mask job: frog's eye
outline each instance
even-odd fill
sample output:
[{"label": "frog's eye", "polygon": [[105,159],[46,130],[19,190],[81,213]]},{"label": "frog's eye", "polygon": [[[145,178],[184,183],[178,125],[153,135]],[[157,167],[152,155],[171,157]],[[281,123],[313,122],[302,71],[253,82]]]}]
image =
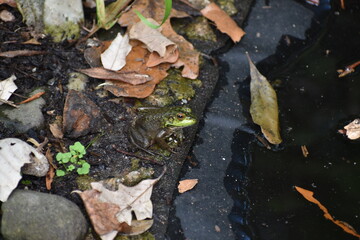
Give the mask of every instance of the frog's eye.
[{"label": "frog's eye", "polygon": [[177,116],[178,120],[181,120],[185,118],[185,114],[181,113],[178,113]]}]

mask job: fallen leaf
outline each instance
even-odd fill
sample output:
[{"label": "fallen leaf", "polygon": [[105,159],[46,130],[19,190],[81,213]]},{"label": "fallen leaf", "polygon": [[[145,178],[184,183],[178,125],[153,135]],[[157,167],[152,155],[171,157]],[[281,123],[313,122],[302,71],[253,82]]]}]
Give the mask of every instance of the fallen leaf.
[{"label": "fallen leaf", "polygon": [[112,81],[106,81],[106,85],[104,85],[104,89],[112,93],[118,97],[120,96],[127,97],[144,98],[148,96],[153,92],[156,85],[168,75],[166,71],[170,68],[170,64],[166,63],[163,63],[157,66],[150,68],[146,67],[146,62],[149,57],[149,52],[137,41],[132,41],[133,48],[129,55],[127,56],[126,60],[127,64],[119,72],[136,72],[140,74],[148,75],[152,77],[152,80],[147,82],[143,84],[135,85],[124,83]]},{"label": "fallen leaf", "polygon": [[172,41],[178,46],[179,52],[179,56],[178,61],[171,65],[177,68],[184,67],[181,73],[183,77],[194,79],[198,78],[199,72],[199,59],[200,53],[194,49],[193,45],[180,35],[177,34],[173,29],[171,25],[170,20],[167,20],[162,26],[162,34],[168,38]]},{"label": "fallen leaf", "polygon": [[[16,76],[14,75],[13,75],[8,78],[0,82],[0,99],[7,101],[10,97],[12,94],[17,88],[16,83],[15,85],[14,80],[16,80]],[[4,103],[0,101],[0,105],[2,105]]]},{"label": "fallen leaf", "polygon": [[311,202],[316,204],[324,213],[324,217],[340,227],[346,232],[350,234],[359,238],[360,238],[360,236],[352,226],[345,222],[338,220],[336,220],[331,216],[326,207],[321,204],[318,200],[313,197],[313,192],[302,188],[300,187],[295,186],[295,189],[307,200]]},{"label": "fallen leaf", "polygon": [[[147,48],[150,52],[156,52],[161,56],[159,57],[164,57],[166,52],[167,47],[175,44],[167,38],[161,34],[161,27],[156,29],[151,28],[141,21],[139,21],[130,28],[129,35],[130,39],[133,39],[138,40],[145,44]],[[159,24],[154,20],[148,17],[148,21],[157,25]]]},{"label": "fallen leaf", "polygon": [[345,67],[344,70],[340,69],[337,70],[337,71],[339,74],[338,78],[339,77],[343,77],[351,73],[355,72],[355,68],[359,65],[360,65],[360,61],[356,61],[356,62],[350,65]]},{"label": "fallen leaf", "polygon": [[36,38],[32,38],[22,43],[23,44],[37,45],[41,45],[41,44]]},{"label": "fallen leaf", "polygon": [[149,67],[153,67],[158,65],[162,63],[175,63],[179,58],[179,51],[177,46],[175,45],[171,45],[167,47],[166,50],[164,57],[162,57],[156,52],[152,52],[149,57],[148,61],[146,62],[146,66]]},{"label": "fallen leaf", "polygon": [[75,191],[79,194],[83,201],[87,212],[94,228],[96,233],[100,235],[100,236],[108,234],[114,231],[116,232],[120,231],[120,233],[127,224],[125,223],[121,223],[117,220],[116,215],[120,210],[119,206],[113,203],[105,202],[99,200],[100,192],[93,189],[82,192]]},{"label": "fallen leaf", "polygon": [[280,134],[279,122],[278,115],[278,108],[277,97],[276,93],[270,84],[264,76],[258,71],[256,67],[253,63],[248,55],[247,55],[250,67],[251,82],[250,84],[251,100],[250,113],[254,122],[260,126],[263,133],[265,137],[270,143],[275,144],[280,144],[282,141]]},{"label": "fallen leaf", "polygon": [[347,137],[352,140],[356,140],[356,139],[360,138],[360,119],[356,119],[349,123],[348,125],[344,126],[344,131]]},{"label": "fallen leaf", "polygon": [[183,180],[179,182],[178,189],[179,193],[183,193],[192,189],[197,185],[198,181],[198,179],[185,179],[187,180]]},{"label": "fallen leaf", "polygon": [[[140,21],[140,20],[137,16],[134,10],[136,10],[142,14],[145,18],[151,18],[155,20],[156,22],[160,22],[162,21],[165,10],[165,6],[163,1],[153,0],[138,0],[133,3],[133,4],[131,8],[126,12],[122,14],[118,21],[119,24],[124,27],[130,27]],[[186,13],[172,8],[171,13],[169,18],[174,18],[172,17],[179,18],[187,17],[190,16]]]},{"label": "fallen leaf", "polygon": [[0,13],[0,20],[4,21],[5,22],[11,22],[15,20],[15,16],[10,12],[6,10],[2,10]]},{"label": "fallen leaf", "polygon": [[55,170],[53,162],[53,158],[51,153],[50,148],[48,148],[45,154],[45,155],[49,162],[50,166],[45,178],[46,188],[47,190],[51,190],[51,185],[53,181],[53,179],[55,175]]},{"label": "fallen leaf", "polygon": [[245,34],[245,33],[228,14],[219,7],[214,3],[212,2],[203,9],[201,11],[202,14],[208,19],[214,22],[217,28],[222,32],[226,34],[235,42],[239,42],[241,39]]},{"label": "fallen leaf", "polygon": [[16,1],[14,0],[0,0],[0,6],[2,4],[6,4],[12,7],[17,7]]},{"label": "fallen leaf", "polygon": [[109,48],[105,50],[106,51],[101,54],[101,61],[105,69],[114,70],[112,71],[117,71],[124,67],[126,63],[125,59],[131,50],[132,46],[129,43],[129,37],[126,33],[123,37],[119,32],[116,38],[115,38],[109,47]]},{"label": "fallen leaf", "polygon": [[57,138],[62,139],[64,135],[62,129],[62,118],[61,116],[57,116],[55,121],[53,123],[49,124],[49,128],[54,137]]},{"label": "fallen leaf", "polygon": [[27,50],[16,50],[14,51],[0,52],[0,57],[2,57],[11,58],[19,56],[29,56],[38,55],[47,54],[47,52],[45,51]]},{"label": "fallen leaf", "polygon": [[19,104],[18,102],[18,105],[30,102],[41,97],[45,92],[39,92],[35,94],[27,99],[24,99],[26,100],[20,102]]},{"label": "fallen leaf", "polygon": [[120,81],[134,85],[145,83],[152,80],[153,79],[150,75],[146,74],[141,74],[134,71],[127,72],[123,71],[119,72],[115,72],[110,70],[105,69],[101,67],[96,67],[98,68],[82,69],[81,69],[76,70],[87,75],[94,78],[108,80],[113,80]]},{"label": "fallen leaf", "polygon": [[40,153],[34,148],[25,142],[19,139],[15,138],[8,138],[0,140],[0,201],[5,202],[8,198],[11,193],[16,187],[21,177],[20,173],[22,168],[25,164],[31,164],[34,158],[43,160],[47,162],[46,157]]}]

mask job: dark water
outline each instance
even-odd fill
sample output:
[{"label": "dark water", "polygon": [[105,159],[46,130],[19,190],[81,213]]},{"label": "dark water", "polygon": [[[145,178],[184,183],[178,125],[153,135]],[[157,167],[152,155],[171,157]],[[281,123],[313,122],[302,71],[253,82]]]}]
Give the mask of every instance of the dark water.
[{"label": "dark water", "polygon": [[[347,222],[360,232],[360,141],[350,141],[336,131],[354,119],[360,117],[360,66],[355,73],[339,79],[336,70],[360,60],[360,1],[345,1],[347,8],[344,12],[335,5],[326,22],[326,26],[319,30],[316,40],[296,57],[266,75],[271,82],[277,82],[276,89],[278,95],[283,142],[278,151],[271,151],[254,143],[249,144],[253,139],[251,134],[245,133],[239,128],[234,134],[232,161],[228,167],[224,182],[228,192],[236,202],[229,216],[238,240],[239,239],[357,239],[323,217],[323,212],[315,205],[304,199],[293,187],[298,186],[314,192],[314,196],[323,204],[336,219]],[[303,157],[300,146],[305,144],[310,153],[307,158]],[[266,63],[262,64],[264,71],[272,67]]]}]

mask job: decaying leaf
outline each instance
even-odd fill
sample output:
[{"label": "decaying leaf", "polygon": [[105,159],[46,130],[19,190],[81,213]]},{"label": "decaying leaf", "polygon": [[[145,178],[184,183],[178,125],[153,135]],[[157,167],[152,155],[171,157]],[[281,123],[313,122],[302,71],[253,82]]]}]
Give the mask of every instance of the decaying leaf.
[{"label": "decaying leaf", "polygon": [[13,57],[22,56],[30,56],[46,54],[48,53],[45,51],[27,50],[16,50],[14,51],[0,52],[0,57],[13,58]]},{"label": "decaying leaf", "polygon": [[131,50],[132,47],[129,43],[129,37],[126,33],[123,37],[119,32],[117,36],[115,39],[114,39],[108,49],[104,50],[106,51],[101,54],[101,61],[105,69],[114,70],[112,71],[117,71],[124,67],[126,63],[125,59]]},{"label": "decaying leaf", "polygon": [[359,238],[360,238],[360,236],[352,226],[345,222],[339,220],[335,220],[328,211],[326,207],[321,204],[317,199],[313,197],[313,192],[310,191],[302,188],[300,187],[295,186],[295,189],[307,200],[311,202],[316,204],[324,213],[324,217],[343,229],[346,232],[350,234]]},{"label": "decaying leaf", "polygon": [[158,65],[162,63],[174,63],[178,60],[179,56],[179,51],[177,46],[175,45],[171,45],[167,47],[166,50],[164,57],[162,57],[156,52],[152,52],[149,57],[148,61],[146,62],[146,66],[149,67],[153,67]]},{"label": "decaying leaf", "polygon": [[278,115],[279,115],[278,110],[277,96],[275,91],[265,77],[258,71],[256,67],[253,63],[247,54],[248,58],[250,67],[251,82],[250,84],[251,100],[250,113],[254,122],[260,126],[263,133],[265,137],[270,143],[275,144],[280,144],[282,141],[280,134],[280,131]]},{"label": "decaying leaf", "polygon": [[[153,206],[150,198],[152,193],[152,189],[155,183],[162,177],[165,171],[156,179],[147,179],[132,187],[128,187],[120,183],[117,186],[115,191],[108,189],[107,186],[106,181],[95,182],[91,183],[92,190],[88,190],[83,192],[76,191],[81,197],[84,202],[85,206],[96,232],[100,235],[102,239],[113,239],[119,231],[130,235],[135,234],[140,234],[150,228],[153,222],[146,220],[146,222],[138,222],[152,217]],[[134,213],[137,220],[133,219],[132,213]]]},{"label": "decaying leaf", "polygon": [[183,66],[182,75],[184,77],[192,79],[197,79],[199,72],[199,59],[200,53],[194,49],[193,45],[180,35],[177,34],[173,29],[170,23],[170,20],[167,20],[162,26],[162,34],[172,41],[178,46],[179,52],[179,58],[172,66],[178,68]]},{"label": "decaying leaf", "polygon": [[[15,138],[8,138],[0,140],[0,201],[5,202],[8,198],[11,193],[16,187],[18,183],[21,178],[21,168],[26,164],[31,164],[35,158],[43,160],[47,162],[46,157],[40,153],[34,148],[25,142],[19,139]],[[47,168],[44,175],[45,175],[48,169]]]},{"label": "decaying leaf", "polygon": [[347,137],[352,140],[356,140],[356,139],[360,138],[360,119],[356,119],[349,123],[348,125],[344,126],[344,131],[343,129],[344,135],[345,133]]},{"label": "decaying leaf", "polygon": [[183,180],[179,182],[178,189],[179,193],[183,193],[192,189],[197,185],[198,181],[198,179],[185,179],[187,180]]},{"label": "decaying leaf", "polygon": [[[155,29],[151,28],[141,21],[133,25],[129,31],[129,35],[130,39],[133,39],[138,40],[145,44],[147,48],[150,52],[156,52],[161,56],[159,57],[164,57],[166,52],[167,47],[175,44],[167,38],[161,34],[161,28]],[[150,18],[149,17],[148,21],[157,25],[159,24],[154,20]]]},{"label": "decaying leaf", "polygon": [[141,74],[133,71],[131,72],[116,72],[102,68],[103,67],[97,67],[99,68],[82,69],[78,69],[78,71],[87,75],[91,77],[100,79],[109,80],[120,81],[134,85],[142,84],[152,80],[152,76],[145,74]]},{"label": "decaying leaf", "polygon": [[50,148],[48,148],[45,154],[45,155],[48,160],[50,164],[50,166],[45,178],[46,188],[47,190],[51,190],[51,185],[53,181],[53,179],[55,175],[55,170],[53,162],[53,158],[51,153]]},{"label": "decaying leaf", "polygon": [[62,116],[57,116],[55,121],[53,123],[49,124],[49,128],[54,137],[57,138],[62,139],[64,135],[64,134],[62,130]]},{"label": "decaying leaf", "polygon": [[[12,94],[17,88],[16,83],[15,85],[14,80],[16,80],[16,76],[14,75],[13,75],[8,78],[0,82],[0,99],[7,101],[10,97]],[[3,102],[0,101],[0,105],[2,105]]]},{"label": "decaying leaf", "polygon": [[214,3],[212,2],[203,9],[201,11],[202,14],[208,19],[214,22],[217,28],[222,32],[226,34],[235,42],[239,42],[241,39],[245,34],[245,33],[227,13]]},{"label": "decaying leaf", "polygon": [[135,72],[139,74],[147,75],[152,77],[152,80],[147,82],[143,84],[135,85],[113,81],[109,81],[105,82],[109,85],[105,85],[104,88],[112,93],[117,97],[121,96],[128,97],[144,98],[150,95],[153,91],[156,85],[167,76],[167,71],[170,67],[170,65],[166,63],[163,63],[157,66],[150,68],[146,67],[146,62],[149,57],[149,53],[146,48],[143,47],[140,42],[136,41],[131,41],[133,46],[132,50],[126,59],[127,64],[119,72]]}]

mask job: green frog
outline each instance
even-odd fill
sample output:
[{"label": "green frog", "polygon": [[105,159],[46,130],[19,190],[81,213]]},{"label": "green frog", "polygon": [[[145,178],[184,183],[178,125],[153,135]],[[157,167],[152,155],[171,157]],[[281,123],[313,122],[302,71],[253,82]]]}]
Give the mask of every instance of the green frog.
[{"label": "green frog", "polygon": [[174,152],[166,141],[166,139],[173,135],[179,134],[182,135],[181,129],[192,125],[196,123],[196,119],[192,112],[191,108],[184,106],[174,106],[176,107],[153,108],[138,108],[142,112],[135,120],[129,130],[129,138],[131,142],[139,148],[153,155],[154,154],[147,149],[154,144],[157,144],[160,148],[165,149],[171,152]]}]

